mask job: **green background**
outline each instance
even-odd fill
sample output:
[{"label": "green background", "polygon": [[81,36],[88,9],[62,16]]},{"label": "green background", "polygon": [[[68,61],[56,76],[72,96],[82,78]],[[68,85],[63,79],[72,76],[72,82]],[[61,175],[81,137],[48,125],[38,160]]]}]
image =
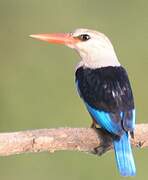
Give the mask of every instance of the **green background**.
[{"label": "green background", "polygon": [[[148,38],[148,1],[140,0],[77,0],[72,1],[66,0],[0,0],[0,131],[4,132],[9,131],[15,131],[40,128],[65,127],[89,127],[91,120],[76,92],[74,81],[75,66],[78,62],[79,58],[75,52],[63,46],[55,45],[49,45],[45,42],[42,42],[29,38],[29,34],[53,32],[68,32],[80,27],[91,28],[103,32],[110,37],[113,43],[120,61],[128,70],[134,93],[137,112],[137,123],[147,122],[148,78],[148,48],[147,44]],[[0,157],[0,180],[59,180],[84,180],[94,180],[103,179],[117,180],[122,179],[117,172],[115,165],[113,152],[108,153],[100,158],[83,153],[73,152],[59,152],[52,154],[47,153],[33,154],[26,154],[8,157]],[[148,150],[144,149],[134,149],[135,158],[137,169],[137,175],[134,179],[144,180],[148,178],[147,162]]]}]

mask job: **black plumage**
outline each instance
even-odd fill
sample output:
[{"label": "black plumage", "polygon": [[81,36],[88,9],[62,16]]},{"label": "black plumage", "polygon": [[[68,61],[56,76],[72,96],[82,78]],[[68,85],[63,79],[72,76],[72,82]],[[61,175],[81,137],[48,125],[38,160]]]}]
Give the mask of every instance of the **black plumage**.
[{"label": "black plumage", "polygon": [[[121,119],[127,119],[123,122],[122,126],[127,130],[131,130],[131,122],[133,114],[132,110],[134,109],[134,103],[133,96],[128,76],[124,68],[120,66],[115,67],[109,66],[105,67],[93,69],[84,67],[79,67],[76,71],[76,80],[79,91],[81,96],[88,105],[97,110],[107,112],[113,117],[114,121],[119,122],[121,123]],[[121,111],[123,114],[122,118],[121,117]]]},{"label": "black plumage", "polygon": [[122,112],[127,111],[134,108],[134,104],[132,91],[131,88],[127,74],[124,68],[120,66],[115,67],[109,66],[108,67],[104,67],[95,69],[85,68],[86,67],[81,67],[76,70],[76,80],[78,83],[78,87],[80,91],[81,95],[85,101],[86,102],[92,107],[96,109],[102,110],[107,112],[111,112],[122,111]]}]

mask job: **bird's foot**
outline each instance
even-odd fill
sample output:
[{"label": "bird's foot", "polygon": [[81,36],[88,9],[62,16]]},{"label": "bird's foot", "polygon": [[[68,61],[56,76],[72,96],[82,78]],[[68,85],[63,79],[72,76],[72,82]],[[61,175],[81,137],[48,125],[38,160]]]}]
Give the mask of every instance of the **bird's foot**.
[{"label": "bird's foot", "polygon": [[109,146],[107,145],[108,146],[104,145],[101,145],[93,149],[93,151],[91,151],[92,154],[100,156],[107,152],[109,150]]},{"label": "bird's foot", "polygon": [[95,129],[93,128],[95,128],[95,124],[93,122],[90,127],[91,128]]},{"label": "bird's foot", "polygon": [[101,139],[101,142],[99,146],[95,147],[91,153],[96,155],[100,156],[105,153],[109,150],[111,149],[112,140],[108,133],[103,129],[99,128],[93,126],[94,131],[95,130],[98,135],[99,139]]},{"label": "bird's foot", "polygon": [[95,123],[94,119],[90,127],[91,128],[93,128],[95,130],[100,129],[100,126],[96,123]]},{"label": "bird's foot", "polygon": [[131,138],[134,139],[134,132],[132,130],[130,133]]}]

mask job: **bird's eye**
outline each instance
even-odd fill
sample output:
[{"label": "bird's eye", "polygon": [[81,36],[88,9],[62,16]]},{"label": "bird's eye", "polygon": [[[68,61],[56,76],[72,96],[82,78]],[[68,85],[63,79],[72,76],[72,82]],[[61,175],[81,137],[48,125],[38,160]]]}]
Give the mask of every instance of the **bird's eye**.
[{"label": "bird's eye", "polygon": [[82,41],[86,41],[90,39],[90,36],[87,34],[83,34],[77,37]]}]

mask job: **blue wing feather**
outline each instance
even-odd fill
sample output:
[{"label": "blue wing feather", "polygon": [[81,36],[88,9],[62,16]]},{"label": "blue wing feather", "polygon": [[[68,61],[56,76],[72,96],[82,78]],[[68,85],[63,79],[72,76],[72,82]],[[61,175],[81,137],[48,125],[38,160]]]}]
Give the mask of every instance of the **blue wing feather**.
[{"label": "blue wing feather", "polygon": [[121,125],[121,124],[120,120],[118,123],[116,122],[112,119],[111,118],[110,113],[109,113],[102,111],[97,110],[93,108],[86,103],[85,103],[88,110],[93,117],[100,126],[112,134],[119,135],[121,135],[123,133],[123,129]]},{"label": "blue wing feather", "polygon": [[123,127],[124,127],[126,131],[133,131],[135,127],[135,109],[131,110],[127,113],[126,111],[123,115]]}]

